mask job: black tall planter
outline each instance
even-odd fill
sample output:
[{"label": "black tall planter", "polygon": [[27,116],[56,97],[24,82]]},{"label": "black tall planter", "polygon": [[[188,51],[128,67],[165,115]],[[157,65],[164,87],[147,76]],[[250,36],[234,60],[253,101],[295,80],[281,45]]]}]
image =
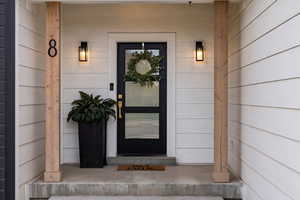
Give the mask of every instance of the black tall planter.
[{"label": "black tall planter", "polygon": [[106,122],[104,119],[102,122],[98,123],[79,123],[79,140],[80,162],[80,167],[83,168],[102,168],[106,163]]}]

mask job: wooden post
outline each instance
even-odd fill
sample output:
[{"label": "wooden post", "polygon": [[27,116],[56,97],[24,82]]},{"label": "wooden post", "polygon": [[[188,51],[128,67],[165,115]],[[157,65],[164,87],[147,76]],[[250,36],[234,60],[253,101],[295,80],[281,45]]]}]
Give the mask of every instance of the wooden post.
[{"label": "wooden post", "polygon": [[[48,2],[47,5],[47,18],[46,27],[47,47],[46,51],[47,55],[46,66],[46,128],[45,161],[45,165],[44,182],[57,182],[61,181],[60,162],[60,112],[59,108],[60,98],[60,2]],[[50,40],[52,42],[50,45]]]},{"label": "wooden post", "polygon": [[228,98],[228,82],[227,78],[228,62],[228,1],[224,0],[215,0],[215,29],[214,62],[214,156],[215,166],[214,164],[213,178],[214,182],[229,182],[229,174],[227,165],[228,153]]}]

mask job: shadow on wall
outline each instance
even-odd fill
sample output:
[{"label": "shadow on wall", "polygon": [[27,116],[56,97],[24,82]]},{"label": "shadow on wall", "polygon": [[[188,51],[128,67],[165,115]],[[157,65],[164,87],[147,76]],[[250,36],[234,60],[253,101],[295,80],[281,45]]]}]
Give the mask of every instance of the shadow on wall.
[{"label": "shadow on wall", "polygon": [[[241,65],[241,60],[240,56],[232,56],[236,53],[236,49],[239,49],[240,45],[240,38],[236,38],[233,34],[229,40],[229,44],[228,67],[228,97],[229,101],[228,110],[229,114],[228,125],[229,137],[228,141],[229,151],[229,155],[228,162],[230,170],[234,175],[239,178],[241,174],[241,163],[240,159],[241,155],[241,120],[242,116],[241,105],[241,88],[240,88],[242,76],[241,75],[241,70],[238,69]],[[240,24],[237,24],[235,28],[240,29]]]}]

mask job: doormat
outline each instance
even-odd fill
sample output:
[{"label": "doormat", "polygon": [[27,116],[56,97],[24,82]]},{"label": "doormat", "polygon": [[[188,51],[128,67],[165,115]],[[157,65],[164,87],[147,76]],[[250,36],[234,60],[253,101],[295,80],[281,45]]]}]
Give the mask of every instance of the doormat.
[{"label": "doormat", "polygon": [[118,168],[119,171],[163,171],[165,170],[165,166],[161,165],[119,165]]}]

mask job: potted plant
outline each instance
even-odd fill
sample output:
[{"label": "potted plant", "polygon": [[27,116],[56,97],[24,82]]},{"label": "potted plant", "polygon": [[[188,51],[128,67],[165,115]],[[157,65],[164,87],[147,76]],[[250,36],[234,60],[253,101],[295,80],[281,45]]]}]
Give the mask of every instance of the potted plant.
[{"label": "potted plant", "polygon": [[72,102],[72,108],[68,115],[67,121],[71,120],[77,122],[78,124],[80,160],[80,168],[99,168],[103,167],[106,163],[106,127],[108,119],[111,117],[115,118],[115,114],[114,105],[117,103],[112,99],[108,98],[103,100],[100,95],[94,97],[92,94],[88,94],[80,91],[80,99],[76,100]]}]

